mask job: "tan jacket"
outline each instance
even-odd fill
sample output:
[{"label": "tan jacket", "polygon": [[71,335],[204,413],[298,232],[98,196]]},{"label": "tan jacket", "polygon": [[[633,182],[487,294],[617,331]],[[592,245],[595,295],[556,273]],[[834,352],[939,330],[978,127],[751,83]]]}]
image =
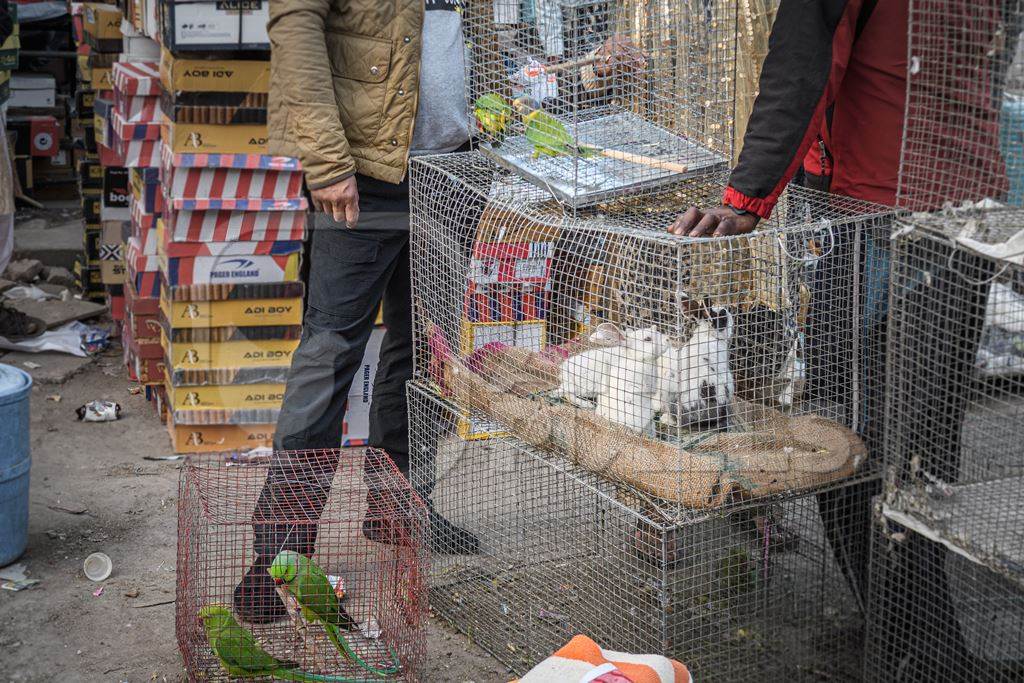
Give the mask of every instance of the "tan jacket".
[{"label": "tan jacket", "polygon": [[271,0],[268,28],[272,49],[268,121],[270,153],[298,157],[304,168],[308,187],[315,189],[330,185],[357,172],[391,183],[399,183],[405,175],[417,104],[422,25],[424,16],[423,0]]}]

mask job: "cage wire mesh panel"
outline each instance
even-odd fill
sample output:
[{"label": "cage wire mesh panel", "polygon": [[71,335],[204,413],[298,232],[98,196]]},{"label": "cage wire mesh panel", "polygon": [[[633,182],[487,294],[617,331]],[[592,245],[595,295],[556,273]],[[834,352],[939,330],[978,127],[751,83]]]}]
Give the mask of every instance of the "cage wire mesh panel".
[{"label": "cage wire mesh panel", "polygon": [[736,75],[737,1],[680,0],[539,0],[527,4],[514,0],[468,3],[464,20],[469,49],[470,97],[483,151],[502,164],[543,187],[570,206],[582,206],[622,193],[633,193],[724,166],[732,156]]},{"label": "cage wire mesh panel", "polygon": [[885,441],[885,491],[878,503],[878,531],[872,555],[872,603],[867,662],[869,680],[1002,681],[1024,678],[1024,266],[1024,209],[976,207],[913,215],[898,223],[893,249],[888,408],[889,421]]},{"label": "cage wire mesh panel", "polygon": [[865,441],[878,426],[882,363],[879,330],[884,321],[885,285],[881,256],[886,251],[890,212],[874,205],[798,190],[788,193],[774,219],[753,235],[702,240],[672,236],[664,232],[681,207],[721,195],[724,179],[712,177],[679,185],[660,196],[603,203],[590,210],[567,216],[537,188],[474,153],[414,160],[412,174],[412,270],[416,326],[416,376],[466,409],[495,422],[542,451],[559,453],[582,467],[639,490],[679,512],[822,486],[867,472]]},{"label": "cage wire mesh panel", "polygon": [[1018,49],[1022,24],[1021,0],[913,0],[910,4],[909,79],[898,197],[899,205],[915,210],[935,210],[950,202],[975,201],[987,198],[1003,201],[1010,197],[1018,206],[1022,200],[1022,128],[1019,67],[1012,67]]},{"label": "cage wire mesh panel", "polygon": [[179,483],[176,625],[177,638],[190,680],[271,679],[297,672],[356,680],[416,680],[424,655],[423,623],[427,615],[425,579],[429,561],[425,551],[426,508],[384,452],[371,450],[364,454],[347,451],[280,451],[267,458],[243,462],[190,458],[182,469]]},{"label": "cage wire mesh panel", "polygon": [[665,517],[651,498],[545,453],[511,436],[479,437],[483,431],[494,435],[494,427],[436,395],[429,387],[409,383],[413,476],[418,489],[429,490],[436,511],[480,537],[479,555],[435,553],[430,580],[431,607],[519,674],[581,632],[609,649],[638,653],[663,653],[683,661],[698,681],[748,681],[775,675],[777,680],[852,680],[860,670],[859,611],[828,543],[815,496],[806,493],[771,505],[755,505],[694,516],[683,525]]}]

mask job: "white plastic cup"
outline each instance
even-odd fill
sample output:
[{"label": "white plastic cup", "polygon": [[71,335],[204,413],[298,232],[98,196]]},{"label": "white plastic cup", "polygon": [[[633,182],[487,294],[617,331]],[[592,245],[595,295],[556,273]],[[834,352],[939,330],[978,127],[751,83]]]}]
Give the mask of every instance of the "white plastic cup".
[{"label": "white plastic cup", "polygon": [[111,559],[105,553],[99,552],[95,552],[88,556],[83,563],[83,569],[85,574],[91,581],[98,582],[104,581],[111,575],[113,567]]}]

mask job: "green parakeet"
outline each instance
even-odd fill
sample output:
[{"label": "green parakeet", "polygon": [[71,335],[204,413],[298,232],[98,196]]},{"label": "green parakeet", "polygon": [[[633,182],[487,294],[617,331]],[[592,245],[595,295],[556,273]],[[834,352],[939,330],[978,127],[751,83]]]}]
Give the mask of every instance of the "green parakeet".
[{"label": "green parakeet", "polygon": [[362,661],[350,647],[341,632],[354,630],[357,626],[341,604],[325,572],[307,557],[291,550],[282,550],[273,560],[268,570],[277,585],[285,586],[301,607],[302,616],[309,622],[320,622],[324,627],[328,636],[339,652],[370,672],[380,675],[388,675],[398,671],[398,665],[385,669],[377,669]]},{"label": "green parakeet", "polygon": [[368,683],[369,679],[359,679],[337,676],[306,673],[298,669],[293,662],[277,659],[262,649],[251,632],[240,625],[225,605],[211,604],[201,608],[199,612],[210,646],[225,671],[232,677],[251,678],[261,676],[271,676],[278,679],[316,683]]},{"label": "green parakeet", "polygon": [[525,134],[527,138],[534,146],[534,158],[544,155],[553,156],[565,155],[580,156],[586,158],[593,157],[599,153],[599,149],[575,144],[575,140],[562,122],[542,110],[538,109],[528,113],[524,119],[526,125]]},{"label": "green parakeet", "polygon": [[513,115],[513,109],[504,97],[496,93],[488,93],[476,99],[474,103],[474,115],[480,130],[491,135],[500,141],[503,137],[509,123]]}]

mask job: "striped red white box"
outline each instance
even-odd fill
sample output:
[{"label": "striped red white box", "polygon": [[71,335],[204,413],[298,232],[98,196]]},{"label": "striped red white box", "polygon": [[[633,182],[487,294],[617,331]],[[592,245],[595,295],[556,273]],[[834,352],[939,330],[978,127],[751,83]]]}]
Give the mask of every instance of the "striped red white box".
[{"label": "striped red white box", "polygon": [[142,61],[138,62],[116,62],[113,66],[113,83],[116,90],[128,95],[149,96],[154,96],[158,97],[161,93],[159,66],[157,62]]},{"label": "striped red white box", "polygon": [[306,202],[304,198],[282,202],[267,200],[260,202],[247,202],[241,207],[236,203],[230,203],[222,208],[209,207],[207,201],[197,206],[194,201],[169,199],[166,204],[162,220],[164,224],[165,236],[163,242],[291,241],[304,239],[306,220]]},{"label": "striped red white box", "polygon": [[159,131],[159,120],[160,108],[159,97],[128,95],[114,90],[114,110],[120,114],[128,123],[149,123],[157,126]]},{"label": "striped red white box", "polygon": [[[114,135],[121,141],[158,141],[160,136],[160,128],[159,124],[147,121],[131,121],[127,119],[115,108],[112,115]],[[152,166],[157,164],[146,164]]]},{"label": "striped red white box", "polygon": [[302,197],[302,172],[298,161],[294,158],[249,154],[200,154],[174,153],[165,147],[161,155],[162,181],[169,199],[297,199]]},{"label": "striped red white box", "polygon": [[139,201],[133,196],[130,200],[130,209],[132,229],[133,234],[140,235],[152,229],[156,229],[158,214],[154,212],[146,212],[144,203]]},{"label": "striped red white box", "polygon": [[158,165],[161,145],[160,140],[122,140],[115,134],[117,151],[122,161],[121,165],[125,167],[154,167]]},{"label": "striped red white box", "polygon": [[[143,247],[138,237],[133,236],[127,241],[125,259],[128,278],[139,297],[146,298],[158,298],[160,293],[161,275],[159,268],[159,257],[155,254],[146,254],[142,252]],[[155,243],[155,237],[151,241]]]}]

